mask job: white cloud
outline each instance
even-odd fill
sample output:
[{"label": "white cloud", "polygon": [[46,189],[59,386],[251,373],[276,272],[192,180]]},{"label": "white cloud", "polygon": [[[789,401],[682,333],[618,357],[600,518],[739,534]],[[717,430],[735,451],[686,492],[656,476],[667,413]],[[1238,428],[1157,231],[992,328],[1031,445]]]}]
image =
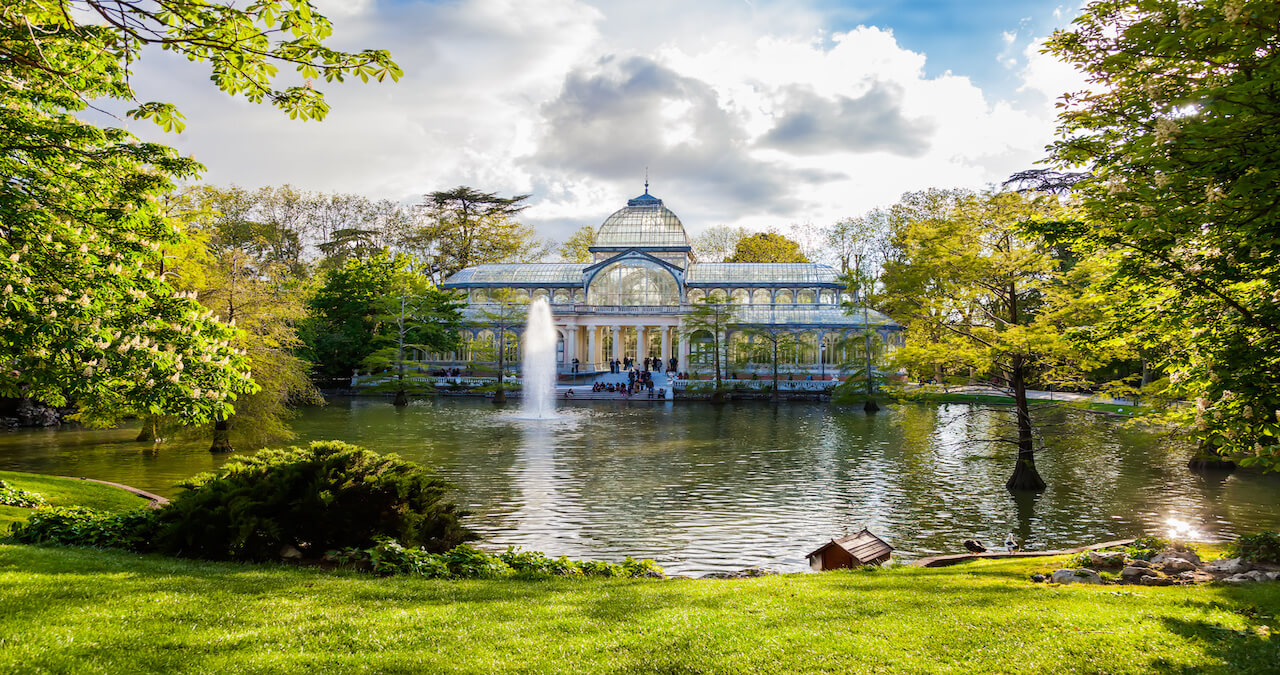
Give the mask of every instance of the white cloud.
[{"label": "white cloud", "polygon": [[[761,227],[803,221],[822,223],[892,202],[904,191],[937,186],[982,186],[1032,164],[1052,135],[1051,110],[1037,101],[1029,107],[993,100],[964,76],[925,76],[926,54],[904,49],[889,29],[864,25],[836,34],[825,29],[823,12],[797,3],[749,4],[737,0],[588,3],[584,0],[463,0],[446,4],[325,0],[340,49],[387,48],[406,71],[399,83],[323,85],[333,109],[320,124],[290,121],[277,111],[227,97],[209,86],[205,69],[165,54],[149,55],[139,76],[145,98],[176,101],[190,119],[187,134],[167,137],[134,123],[135,131],[174,145],[209,165],[207,181],[248,185],[291,183],[307,189],[347,191],[400,199],[462,184],[508,193],[533,191],[533,207],[525,214],[549,235],[562,238],[582,224],[597,224],[639,189],[647,165],[655,188],[692,231],[723,223]],[[1047,92],[1067,81],[1060,66],[1027,50],[1023,91]]]}]

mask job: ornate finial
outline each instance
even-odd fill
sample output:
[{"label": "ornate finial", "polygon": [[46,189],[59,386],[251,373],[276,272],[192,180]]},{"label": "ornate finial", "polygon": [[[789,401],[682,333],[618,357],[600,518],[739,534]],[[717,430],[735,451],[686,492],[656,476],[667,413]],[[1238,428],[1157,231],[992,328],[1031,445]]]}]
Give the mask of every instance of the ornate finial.
[{"label": "ornate finial", "polygon": [[649,192],[649,183],[648,172],[648,168],[646,165],[645,170],[645,184],[644,182],[645,191],[646,196]]}]

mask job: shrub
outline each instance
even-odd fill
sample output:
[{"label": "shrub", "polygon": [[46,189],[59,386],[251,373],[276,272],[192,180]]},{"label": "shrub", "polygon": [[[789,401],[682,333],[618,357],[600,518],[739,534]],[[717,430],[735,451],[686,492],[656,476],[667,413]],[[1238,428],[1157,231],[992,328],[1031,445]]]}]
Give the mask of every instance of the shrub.
[{"label": "shrub", "polygon": [[368,570],[381,575],[412,575],[430,578],[470,579],[511,577],[533,579],[560,576],[640,577],[647,576],[663,576],[663,570],[652,560],[635,560],[629,557],[619,564],[602,561],[576,561],[563,557],[553,559],[538,551],[522,551],[512,546],[497,556],[468,545],[460,545],[442,554],[430,553],[424,550],[403,547],[393,540],[380,540],[375,546],[365,549],[349,549],[329,552],[328,557],[342,565]]},{"label": "shrub", "polygon": [[383,455],[338,441],[322,441],[305,448],[266,449],[251,457],[235,457],[215,472],[198,475],[181,486],[187,489],[160,513],[159,549],[167,553],[213,559],[260,560],[277,558],[288,547],[296,548],[305,557],[317,557],[330,549],[367,548],[380,536],[431,552],[443,552],[476,537],[459,522],[465,513],[444,498],[454,489],[451,483],[418,465],[393,455]]},{"label": "shrub", "polygon": [[34,492],[15,487],[0,479],[0,505],[12,506],[26,508],[35,508],[44,505],[46,502],[42,495]]},{"label": "shrub", "polygon": [[119,513],[105,512],[83,507],[43,507],[32,514],[26,522],[13,525],[10,536],[15,542],[27,544],[45,544],[107,548],[119,548],[137,551],[149,551],[157,526],[156,510],[138,510]]},{"label": "shrub", "polygon": [[1242,535],[1232,542],[1228,548],[1230,557],[1240,558],[1247,561],[1265,563],[1280,563],[1280,533],[1273,531],[1265,531],[1260,533]]}]

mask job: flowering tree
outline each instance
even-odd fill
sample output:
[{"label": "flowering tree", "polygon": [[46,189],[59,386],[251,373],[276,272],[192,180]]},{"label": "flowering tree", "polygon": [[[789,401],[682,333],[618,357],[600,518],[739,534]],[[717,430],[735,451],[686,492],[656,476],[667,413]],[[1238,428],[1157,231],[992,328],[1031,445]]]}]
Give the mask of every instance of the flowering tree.
[{"label": "flowering tree", "polygon": [[239,9],[228,3],[182,0],[148,3],[135,0],[13,0],[0,7],[0,271],[0,395],[32,397],[54,404],[75,403],[84,421],[110,422],[126,411],[170,415],[192,423],[230,414],[235,396],[255,389],[234,325],[220,322],[190,294],[178,292],[164,279],[162,249],[181,243],[183,235],[161,212],[160,201],[176,180],[193,178],[201,167],[164,146],[139,142],[125,130],[93,126],[75,115],[101,100],[121,100],[135,105],[128,116],[153,120],[167,130],[181,130],[183,116],[169,103],[136,101],[129,80],[149,44],[180,53],[192,61],[210,63],[214,83],[225,92],[257,102],[268,100],[294,118],[319,119],[328,111],[322,95],[308,84],[277,90],[270,85],[280,63],[293,65],[305,77],[339,81],[346,75],[380,79],[401,74],[386,52],[342,53],[322,46],[332,28],[305,0],[257,0]]}]

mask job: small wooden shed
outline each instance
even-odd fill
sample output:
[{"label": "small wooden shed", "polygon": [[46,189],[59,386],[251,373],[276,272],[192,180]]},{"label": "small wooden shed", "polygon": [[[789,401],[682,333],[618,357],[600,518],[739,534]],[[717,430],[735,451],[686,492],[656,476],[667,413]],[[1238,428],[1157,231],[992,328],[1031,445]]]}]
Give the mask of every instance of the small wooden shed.
[{"label": "small wooden shed", "polygon": [[863,530],[857,533],[833,540],[807,555],[812,568],[817,571],[850,568],[871,564],[879,565],[890,558],[893,548],[884,541],[864,528]]}]

